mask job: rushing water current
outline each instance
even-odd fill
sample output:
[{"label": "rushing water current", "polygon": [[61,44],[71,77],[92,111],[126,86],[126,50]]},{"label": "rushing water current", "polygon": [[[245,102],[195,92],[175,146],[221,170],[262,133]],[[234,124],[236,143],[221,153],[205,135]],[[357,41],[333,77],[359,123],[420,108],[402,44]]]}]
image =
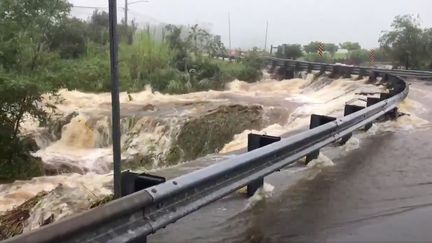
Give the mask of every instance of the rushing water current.
[{"label": "rushing water current", "polygon": [[[424,83],[415,82],[408,97],[400,106],[400,111],[408,113],[397,120],[376,124],[369,131],[356,133],[348,143],[339,147],[331,146],[323,150],[318,159],[305,166],[300,163],[267,177],[265,186],[252,197],[247,200],[242,190],[207,207],[152,236],[152,242],[245,242],[271,242],[324,239],[321,233],[344,223],[383,214],[388,209],[381,200],[395,200],[397,193],[388,193],[389,198],[375,198],[385,186],[379,183],[390,173],[382,168],[393,167],[392,161],[403,166],[401,157],[410,161],[404,161],[416,168],[420,157],[411,157],[403,152],[401,146],[415,150],[429,128],[430,113],[427,105],[427,95],[431,88]],[[277,136],[285,136],[306,129],[312,113],[336,116],[342,116],[345,103],[364,105],[365,93],[375,93],[385,91],[384,87],[369,84],[364,80],[344,79],[332,80],[325,77],[314,79],[311,74],[302,78],[278,81],[268,78],[256,83],[234,81],[228,84],[225,91],[212,91],[192,93],[183,95],[163,95],[148,89],[139,93],[121,93],[123,161],[133,160],[140,155],[152,154],[151,158],[139,169],[171,178],[209,165],[242,152],[247,145],[247,134],[252,132]],[[57,97],[45,97],[46,102],[54,102],[57,107],[57,116],[61,118],[74,114],[61,129],[61,135],[57,138],[29,119],[23,128],[24,132],[34,135],[40,149],[34,155],[40,157],[46,165],[60,174],[0,185],[0,212],[9,210],[43,191],[51,192],[30,211],[31,216],[25,224],[25,231],[38,228],[41,222],[52,215],[56,220],[87,209],[93,199],[112,193],[110,110],[110,94],[93,94],[62,90]],[[165,162],[174,144],[173,139],[185,128],[184,123],[194,117],[198,117],[210,109],[228,105],[239,105],[244,106],[259,105],[262,109],[260,126],[237,132],[218,150],[188,162],[181,160],[169,164]],[[353,193],[356,189],[373,198],[358,198]],[[386,160],[382,165],[375,165],[374,158]],[[373,203],[373,209],[363,209],[367,203]],[[305,233],[309,230],[315,230],[310,239]],[[397,178],[390,176],[389,182],[399,182]],[[400,207],[406,206],[403,199],[399,199]],[[392,152],[385,156],[385,146]],[[409,144],[403,144],[408,137]],[[363,173],[371,174],[363,178]],[[389,171],[399,170],[395,167]]]}]

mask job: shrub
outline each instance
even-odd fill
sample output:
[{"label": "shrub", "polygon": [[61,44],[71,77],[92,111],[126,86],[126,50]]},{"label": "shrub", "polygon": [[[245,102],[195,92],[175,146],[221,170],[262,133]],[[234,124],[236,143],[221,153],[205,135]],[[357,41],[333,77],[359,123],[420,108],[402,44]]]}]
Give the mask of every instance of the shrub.
[{"label": "shrub", "polygon": [[52,64],[49,68],[49,77],[53,83],[62,88],[75,89],[83,91],[96,92],[108,91],[110,88],[110,76],[109,61],[108,57],[102,58],[98,56],[90,57],[87,56],[79,59],[69,60],[62,60]]},{"label": "shrub", "polygon": [[42,173],[39,169],[41,163],[30,155],[30,151],[34,149],[34,145],[27,140],[23,140],[20,136],[20,125],[24,117],[29,116],[39,119],[40,122],[44,122],[47,116],[41,104],[41,94],[48,89],[38,78],[38,74],[31,77],[21,75],[0,73],[0,180],[4,180],[16,178],[26,178],[33,175],[39,175]]},{"label": "shrub", "polygon": [[[184,90],[179,85],[171,83],[173,82],[171,81],[176,81],[181,82],[184,78],[184,74],[176,69],[172,68],[165,68],[163,69],[159,69],[148,75],[148,80],[143,84],[150,84],[153,89],[154,90],[162,92],[166,92],[164,91],[177,93],[179,92],[174,92],[174,90]],[[141,89],[144,87],[142,85],[141,87],[137,87],[137,90]]]},{"label": "shrub", "polygon": [[128,67],[129,76],[135,80],[144,80],[148,79],[148,75],[158,70],[168,68],[172,56],[168,46],[163,43],[155,41],[148,32],[139,32],[136,36],[135,41],[133,45],[128,45],[122,44],[120,47],[120,62],[124,64]]},{"label": "shrub", "polygon": [[328,53],[324,53],[323,56],[318,55],[320,54],[314,53],[309,53],[305,55],[304,58],[305,61],[316,62],[328,63],[332,63],[332,59],[330,55]]}]

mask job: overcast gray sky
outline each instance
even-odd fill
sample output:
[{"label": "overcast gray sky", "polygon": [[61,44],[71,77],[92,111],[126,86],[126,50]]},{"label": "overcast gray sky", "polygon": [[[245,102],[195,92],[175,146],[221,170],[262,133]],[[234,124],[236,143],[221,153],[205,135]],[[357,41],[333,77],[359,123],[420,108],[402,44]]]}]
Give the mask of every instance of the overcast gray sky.
[{"label": "overcast gray sky", "polygon": [[[228,45],[228,11],[231,16],[231,32],[232,46],[246,48],[254,46],[264,47],[266,21],[269,22],[268,44],[295,43],[305,44],[311,41],[316,41],[339,43],[345,41],[358,41],[364,48],[372,48],[378,46],[378,39],[382,30],[389,29],[394,16],[404,14],[420,15],[423,27],[432,27],[432,0],[279,0],[148,0],[149,2],[130,5],[130,19],[134,18],[137,22],[166,23],[189,25],[197,23],[209,27],[213,34],[220,34],[227,47]],[[73,5],[106,7],[108,0],[69,0]],[[81,18],[86,18],[92,13],[91,9],[74,8],[72,14]],[[118,0],[119,19],[123,18],[123,12],[124,0]],[[128,0],[132,2],[136,0]]]}]

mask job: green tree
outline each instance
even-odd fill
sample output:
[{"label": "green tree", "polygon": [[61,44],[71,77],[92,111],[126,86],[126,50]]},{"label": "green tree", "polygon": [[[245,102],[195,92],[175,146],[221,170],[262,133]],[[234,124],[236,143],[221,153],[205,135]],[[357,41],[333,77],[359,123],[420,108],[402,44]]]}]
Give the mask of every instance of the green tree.
[{"label": "green tree", "polygon": [[361,48],[360,44],[357,42],[346,42],[339,44],[339,45],[341,49],[345,49],[349,51],[360,50]]},{"label": "green tree", "polygon": [[64,59],[73,58],[77,58],[81,56],[85,52],[86,48],[86,36],[87,24],[83,21],[76,18],[66,18],[62,25],[55,27],[52,32],[48,33],[49,44],[50,50],[58,52],[61,58],[66,58]]},{"label": "green tree", "polygon": [[317,41],[313,41],[308,44],[303,46],[304,51],[307,53],[317,53],[318,44],[321,43]]},{"label": "green tree", "polygon": [[91,41],[92,41],[101,45],[105,45],[108,43],[109,39],[109,16],[108,12],[95,10],[91,16],[88,28],[87,35]]},{"label": "green tree", "polygon": [[181,71],[183,71],[187,70],[187,64],[189,44],[188,42],[183,40],[182,37],[182,27],[177,26],[173,25],[168,25],[165,27],[166,33],[165,39],[168,44],[168,45],[173,52],[174,53],[172,62],[175,67]]},{"label": "green tree", "polygon": [[423,38],[424,48],[424,52],[426,57],[425,60],[424,67],[430,69],[432,69],[432,59],[430,58],[432,55],[432,28],[429,28],[424,30]]},{"label": "green tree", "polygon": [[321,56],[317,53],[309,53],[305,55],[304,58],[305,61],[315,62],[328,63],[332,63],[332,58],[329,53],[325,53]]},{"label": "green tree", "polygon": [[202,51],[202,47],[206,45],[207,42],[209,42],[210,34],[205,30],[199,27],[198,24],[196,24],[191,27],[190,27],[187,39],[188,42],[191,43],[193,53],[194,53],[196,56],[201,49]]},{"label": "green tree", "polygon": [[211,58],[212,57],[218,56],[222,56],[226,53],[226,49],[224,45],[221,41],[220,36],[214,36],[212,39],[211,37],[207,45],[207,48],[206,48]]},{"label": "green tree", "polygon": [[406,69],[413,68],[417,68],[421,66],[426,54],[425,50],[427,49],[424,39],[423,31],[420,26],[419,20],[410,15],[404,15],[402,16],[396,16],[391,26],[392,30],[383,33],[379,40],[381,47],[400,65],[404,65]]},{"label": "green tree", "polygon": [[294,59],[294,60],[304,55],[303,54],[300,44],[283,44],[280,46],[278,46],[276,54],[277,57],[282,58],[287,58]]},{"label": "green tree", "polygon": [[332,43],[325,43],[324,46],[325,51],[326,51],[333,57],[336,52],[337,52],[338,48],[338,46]]},{"label": "green tree", "polygon": [[391,61],[391,60],[387,52],[382,48],[375,48],[374,50],[373,48],[375,55],[375,61],[378,62],[387,62]]},{"label": "green tree", "polygon": [[347,56],[348,62],[348,63],[356,65],[359,65],[368,62],[369,58],[369,51],[364,49],[358,49],[360,50],[355,50],[349,51]]},{"label": "green tree", "polygon": [[[32,158],[29,152],[29,148],[20,136],[20,126],[24,117],[34,117],[42,120],[47,117],[41,106],[41,94],[53,90],[49,83],[45,82],[46,73],[44,71],[47,65],[55,59],[55,55],[49,53],[49,47],[51,43],[49,37],[54,30],[63,24],[70,10],[70,4],[65,0],[1,0],[0,5],[0,102],[0,179],[19,177],[33,171],[35,164],[31,163]],[[21,171],[17,176],[16,171]]]},{"label": "green tree", "polygon": [[49,44],[48,35],[56,28],[61,25],[69,13],[70,9],[70,4],[65,0],[22,0],[18,1],[14,0],[2,0],[0,3],[0,65],[7,69],[12,69],[19,72],[24,72],[29,70],[33,70],[37,67],[38,63],[42,63],[44,58],[43,54],[48,50]]}]

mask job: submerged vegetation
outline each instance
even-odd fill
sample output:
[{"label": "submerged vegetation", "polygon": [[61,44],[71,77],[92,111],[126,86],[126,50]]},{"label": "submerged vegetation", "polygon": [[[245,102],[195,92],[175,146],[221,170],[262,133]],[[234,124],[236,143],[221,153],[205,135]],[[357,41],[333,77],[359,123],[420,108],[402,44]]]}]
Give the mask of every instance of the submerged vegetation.
[{"label": "submerged vegetation", "polygon": [[0,240],[4,240],[20,234],[23,232],[24,227],[24,223],[30,216],[30,211],[42,198],[48,194],[48,192],[40,192],[35,196],[25,202],[19,206],[1,215],[0,216]]}]

